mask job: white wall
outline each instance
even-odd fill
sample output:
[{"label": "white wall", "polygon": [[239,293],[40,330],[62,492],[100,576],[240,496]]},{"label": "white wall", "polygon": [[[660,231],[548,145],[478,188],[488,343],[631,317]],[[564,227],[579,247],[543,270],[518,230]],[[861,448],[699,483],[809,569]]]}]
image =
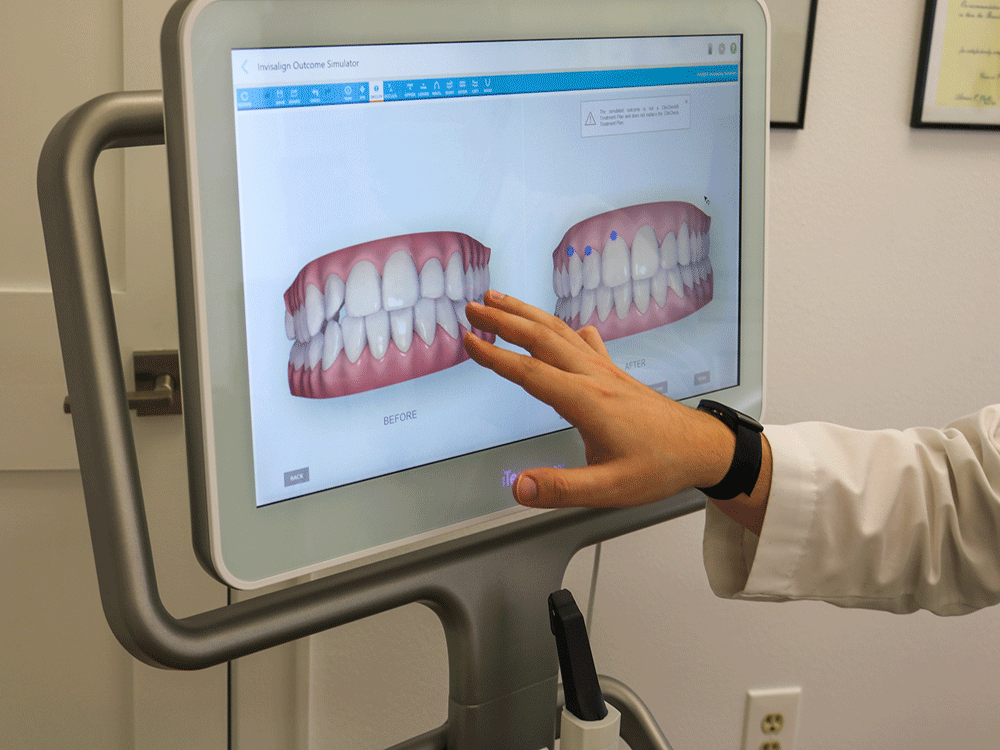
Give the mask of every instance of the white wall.
[{"label": "white wall", "polygon": [[[820,0],[805,131],[772,133],[767,419],[775,424],[816,418],[864,428],[938,425],[997,399],[1000,257],[1000,132],[916,132],[908,126],[924,2],[901,0],[872,3]],[[1000,609],[952,619],[840,610],[821,603],[765,604],[719,601],[710,594],[701,563],[701,515],[605,545],[597,597],[596,651],[603,670],[630,683],[646,699],[676,749],[738,749],[747,687],[803,685],[799,750],[830,748],[996,748],[999,734]]]}]

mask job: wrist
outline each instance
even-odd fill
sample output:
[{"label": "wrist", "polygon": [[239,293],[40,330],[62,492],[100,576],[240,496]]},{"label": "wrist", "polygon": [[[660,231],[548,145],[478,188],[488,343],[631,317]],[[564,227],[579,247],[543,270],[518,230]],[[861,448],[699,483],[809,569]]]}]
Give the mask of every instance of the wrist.
[{"label": "wrist", "polygon": [[691,487],[709,487],[718,484],[726,475],[732,462],[735,450],[735,435],[728,427],[714,417],[704,412],[692,409],[693,433],[699,437],[695,442],[697,453],[690,465],[692,472],[690,479]]},{"label": "wrist", "polygon": [[697,410],[710,415],[722,423],[734,435],[735,445],[733,455],[726,475],[718,483],[708,486],[700,486],[697,488],[710,498],[718,500],[728,500],[742,495],[751,496],[760,474],[762,459],[763,427],[756,419],[725,404],[704,398],[698,405]]}]

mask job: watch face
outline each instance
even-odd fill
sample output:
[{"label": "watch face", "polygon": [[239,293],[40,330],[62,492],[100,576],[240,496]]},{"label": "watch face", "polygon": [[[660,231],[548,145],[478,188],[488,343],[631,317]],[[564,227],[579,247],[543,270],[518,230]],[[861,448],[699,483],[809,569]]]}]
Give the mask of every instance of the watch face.
[{"label": "watch face", "polygon": [[755,419],[741,412],[734,410],[733,411],[739,421],[745,427],[755,432],[763,432],[763,425]]}]

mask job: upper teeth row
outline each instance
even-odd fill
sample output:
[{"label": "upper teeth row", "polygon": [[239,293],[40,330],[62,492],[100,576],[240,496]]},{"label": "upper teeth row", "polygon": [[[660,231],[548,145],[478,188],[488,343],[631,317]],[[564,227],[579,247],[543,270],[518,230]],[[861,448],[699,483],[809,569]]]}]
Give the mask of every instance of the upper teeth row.
[{"label": "upper teeth row", "polygon": [[627,281],[643,281],[651,278],[662,268],[668,275],[672,269],[702,265],[709,255],[709,233],[690,232],[685,221],[676,233],[668,232],[662,244],[658,243],[652,225],[643,226],[636,232],[630,248],[621,236],[613,232],[600,253],[593,247],[567,249],[567,262],[564,267],[555,269],[553,279],[554,292],[561,298],[576,297],[584,290],[595,290],[600,286],[613,288],[622,286]]},{"label": "upper teeth row", "polygon": [[311,284],[306,286],[304,303],[293,313],[286,310],[285,325],[287,338],[306,344],[319,333],[327,320],[338,320],[341,314],[351,318],[364,318],[382,310],[390,313],[412,307],[421,299],[434,300],[445,297],[454,302],[467,302],[481,298],[490,285],[489,266],[463,268],[461,252],[453,253],[444,267],[438,258],[427,259],[419,273],[411,255],[400,249],[387,259],[381,277],[374,263],[366,260],[358,261],[350,270],[346,283],[335,272],[329,276],[323,292]]}]

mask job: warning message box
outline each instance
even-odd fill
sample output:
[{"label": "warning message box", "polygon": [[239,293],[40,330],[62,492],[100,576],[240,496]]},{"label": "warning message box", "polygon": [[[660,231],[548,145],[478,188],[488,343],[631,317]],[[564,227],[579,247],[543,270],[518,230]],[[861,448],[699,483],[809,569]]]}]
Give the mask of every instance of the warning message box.
[{"label": "warning message box", "polygon": [[581,137],[604,136],[685,129],[690,128],[690,96],[673,96],[581,102]]}]

